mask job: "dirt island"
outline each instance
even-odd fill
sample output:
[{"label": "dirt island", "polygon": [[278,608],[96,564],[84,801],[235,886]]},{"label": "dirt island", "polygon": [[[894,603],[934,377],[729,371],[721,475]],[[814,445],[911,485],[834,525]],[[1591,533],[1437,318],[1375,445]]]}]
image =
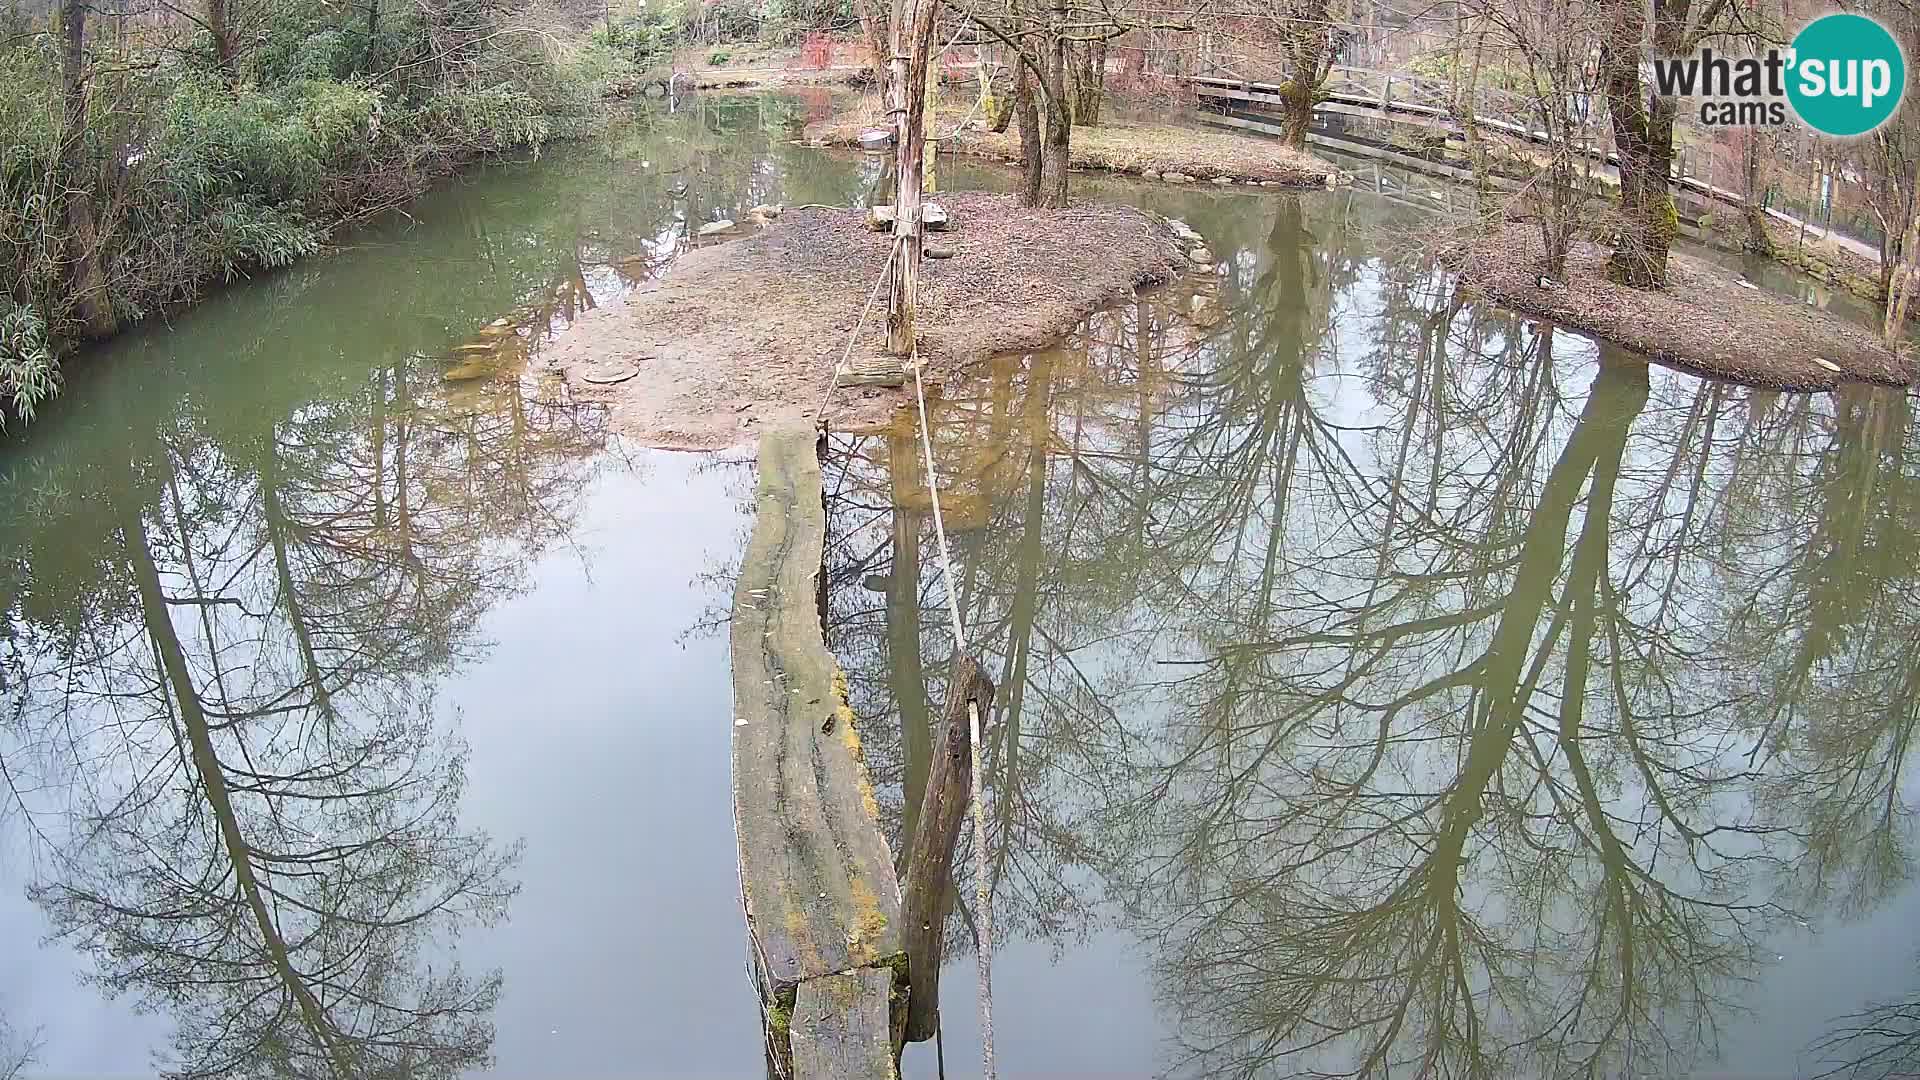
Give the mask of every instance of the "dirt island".
[{"label": "dirt island", "polygon": [[1702,259],[1678,253],[1671,255],[1664,289],[1633,288],[1608,279],[1608,251],[1592,241],[1577,240],[1568,255],[1564,274],[1558,280],[1543,273],[1543,247],[1537,225],[1517,221],[1448,253],[1466,288],[1495,302],[1627,348],[1665,366],[1752,386],[1789,391],[1829,390],[1847,381],[1900,386],[1913,384],[1916,373],[1910,356],[1892,351],[1873,333],[1811,306],[1774,295]]},{"label": "dirt island", "polygon": [[[616,429],[650,446],[709,450],[746,442],[771,423],[814,417],[887,262],[891,237],[871,230],[862,209],[791,208],[752,233],[690,250],[666,275],[635,292],[624,304],[587,312],[542,355],[581,399],[608,403]],[[1176,225],[1134,208],[1090,204],[1055,210],[1025,208],[1012,196],[958,192],[937,197],[952,219],[950,230],[930,234],[920,279],[919,350],[925,378],[936,383],[972,363],[1000,353],[1037,349],[1057,341],[1094,310],[1199,267]],[[861,385],[839,388],[831,414],[836,425],[883,424],[912,390]],[[850,355],[855,368],[878,358],[884,341],[885,295],[876,297]]]}]

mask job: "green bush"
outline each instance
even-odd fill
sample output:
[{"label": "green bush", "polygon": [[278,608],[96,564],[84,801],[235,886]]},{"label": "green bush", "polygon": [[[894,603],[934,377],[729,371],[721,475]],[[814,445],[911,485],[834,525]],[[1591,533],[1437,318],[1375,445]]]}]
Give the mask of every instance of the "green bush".
[{"label": "green bush", "polygon": [[639,72],[670,61],[674,51],[681,42],[681,29],[677,18],[670,11],[649,9],[641,14],[629,15],[596,29],[590,36],[590,47],[597,47]]},{"label": "green bush", "polygon": [[94,43],[86,122],[75,138],[66,137],[57,43],[44,26],[0,43],[0,239],[0,330],[0,408],[24,418],[59,385],[53,359],[79,335],[68,228],[74,189],[88,194],[101,271],[115,317],[123,323],[192,297],[207,283],[289,263],[318,251],[339,223],[412,197],[443,172],[477,156],[539,150],[549,139],[582,133],[596,121],[600,96],[638,65],[668,59],[681,38],[676,13],[632,17],[569,47],[540,34],[497,32],[502,0],[330,5],[262,0],[272,14],[247,35],[230,72],[216,72],[208,36],[196,30],[162,48],[138,42],[118,57],[104,38]]},{"label": "green bush", "polygon": [[760,39],[763,27],[762,12],[758,0],[709,0],[709,2],[692,6],[687,11],[681,32],[683,37],[696,41],[716,44]]},{"label": "green bush", "polygon": [[9,412],[23,421],[31,421],[39,404],[53,396],[57,388],[58,370],[43,320],[35,310],[0,299],[0,405],[0,430],[5,427]]},{"label": "green bush", "polygon": [[858,26],[858,15],[851,0],[768,0],[764,17],[761,21],[760,32],[764,39],[782,44],[794,44],[804,40],[809,33],[825,30],[829,32]]}]

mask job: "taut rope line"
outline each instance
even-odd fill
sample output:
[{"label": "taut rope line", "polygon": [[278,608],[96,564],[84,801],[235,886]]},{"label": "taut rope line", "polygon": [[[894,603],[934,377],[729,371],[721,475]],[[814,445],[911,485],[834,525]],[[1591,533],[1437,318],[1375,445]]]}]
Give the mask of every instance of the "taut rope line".
[{"label": "taut rope line", "polygon": [[[987,849],[986,814],[983,790],[982,724],[977,701],[970,698],[967,703],[970,730],[971,780],[976,917],[974,921],[984,1080],[997,1080],[992,1019],[992,905]],[[965,630],[957,599],[957,591],[935,473],[919,355],[916,346],[909,361],[912,370],[921,446],[946,593],[947,604],[956,650],[966,652]],[[817,425],[837,388],[840,371],[845,367],[863,326],[892,267],[896,255],[892,251],[873,288],[814,418]]]},{"label": "taut rope line", "polygon": [[[972,772],[972,809],[974,842],[975,898],[978,915],[975,926],[977,971],[982,1042],[983,1074],[986,1080],[996,1080],[992,1015],[991,970],[992,913],[984,803],[981,719],[976,701],[968,699]],[[921,365],[916,346],[910,361],[914,383],[924,463],[946,591],[947,605],[957,650],[966,652],[966,641],[939,497],[921,376]]]}]

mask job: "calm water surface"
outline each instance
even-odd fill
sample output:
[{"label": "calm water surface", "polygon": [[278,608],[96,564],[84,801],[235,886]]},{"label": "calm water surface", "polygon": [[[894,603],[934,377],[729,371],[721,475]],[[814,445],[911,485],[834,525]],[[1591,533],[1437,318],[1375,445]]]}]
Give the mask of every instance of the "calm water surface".
[{"label": "calm water surface", "polygon": [[[1004,1075],[1805,1076],[1877,1048],[1872,1039],[1817,1049],[1851,1014],[1920,986],[1909,756],[1920,697],[1911,413],[1900,394],[1778,395],[1700,382],[1461,300],[1418,252],[1419,184],[1297,197],[1088,184],[1089,191],[1186,217],[1230,266],[1216,286],[1187,284],[1095,318],[1059,350],[987,365],[936,403],[936,454],[971,640],[1001,684],[989,753],[998,1054]],[[762,1064],[738,910],[728,790],[725,613],[752,495],[745,461],[633,448],[527,360],[583,306],[609,303],[668,265],[698,224],[764,201],[854,203],[877,177],[870,164],[787,145],[790,124],[819,103],[711,100],[593,146],[479,174],[358,237],[347,252],[242,286],[84,359],[64,400],[0,456],[5,628],[0,643],[0,1014],[35,1075],[750,1076]],[[849,670],[889,828],[902,829],[951,647],[923,477],[906,428],[836,439],[830,468],[830,643]],[[945,985],[947,1074],[978,1074],[972,956],[956,944]],[[942,181],[1003,187],[1004,176],[958,167]],[[906,1073],[934,1076],[932,1048],[911,1048]]]}]

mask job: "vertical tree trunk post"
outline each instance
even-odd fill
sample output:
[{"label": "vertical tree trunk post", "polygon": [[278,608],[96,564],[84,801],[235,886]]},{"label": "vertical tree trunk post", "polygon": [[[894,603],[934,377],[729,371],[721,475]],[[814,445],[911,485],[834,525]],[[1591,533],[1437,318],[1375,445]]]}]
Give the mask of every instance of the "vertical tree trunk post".
[{"label": "vertical tree trunk post", "polygon": [[[929,195],[935,194],[937,190],[936,170],[938,147],[938,139],[933,135],[924,135],[922,159],[923,171],[922,193]],[[924,109],[925,125],[937,128],[937,104],[940,76],[933,68],[931,59],[924,94]]]},{"label": "vertical tree trunk post", "polygon": [[910,989],[905,1041],[924,1041],[933,1037],[938,1027],[938,983],[942,963],[946,921],[952,906],[952,864],[970,800],[972,770],[969,701],[984,718],[990,711],[995,688],[975,659],[957,651],[953,658],[946,705],[935,744],[924,794],[910,846],[902,897],[903,945],[907,954]]},{"label": "vertical tree trunk post", "polygon": [[905,25],[896,24],[890,89],[896,129],[897,181],[893,238],[893,263],[889,295],[887,352],[906,357],[914,350],[918,268],[924,240],[921,227],[922,173],[927,78],[936,3],[932,0],[912,0],[906,6]]},{"label": "vertical tree trunk post", "polygon": [[1034,91],[1035,79],[1025,63],[1021,62],[1017,66],[1014,109],[1018,122],[1018,132],[1022,150],[1023,172],[1023,202],[1026,207],[1040,207],[1044,170],[1040,130],[1041,124]]},{"label": "vertical tree trunk post", "polygon": [[100,256],[101,241],[97,231],[93,202],[98,173],[86,176],[87,79],[85,45],[88,4],[83,0],[63,0],[58,12],[62,36],[61,75],[64,101],[59,164],[61,182],[67,186],[65,213],[69,286],[74,294],[77,311],[88,336],[99,338],[115,333],[117,325]]},{"label": "vertical tree trunk post", "polygon": [[216,70],[223,82],[231,83],[234,78],[234,37],[229,22],[227,0],[208,0],[206,8],[208,29],[214,49]]}]

